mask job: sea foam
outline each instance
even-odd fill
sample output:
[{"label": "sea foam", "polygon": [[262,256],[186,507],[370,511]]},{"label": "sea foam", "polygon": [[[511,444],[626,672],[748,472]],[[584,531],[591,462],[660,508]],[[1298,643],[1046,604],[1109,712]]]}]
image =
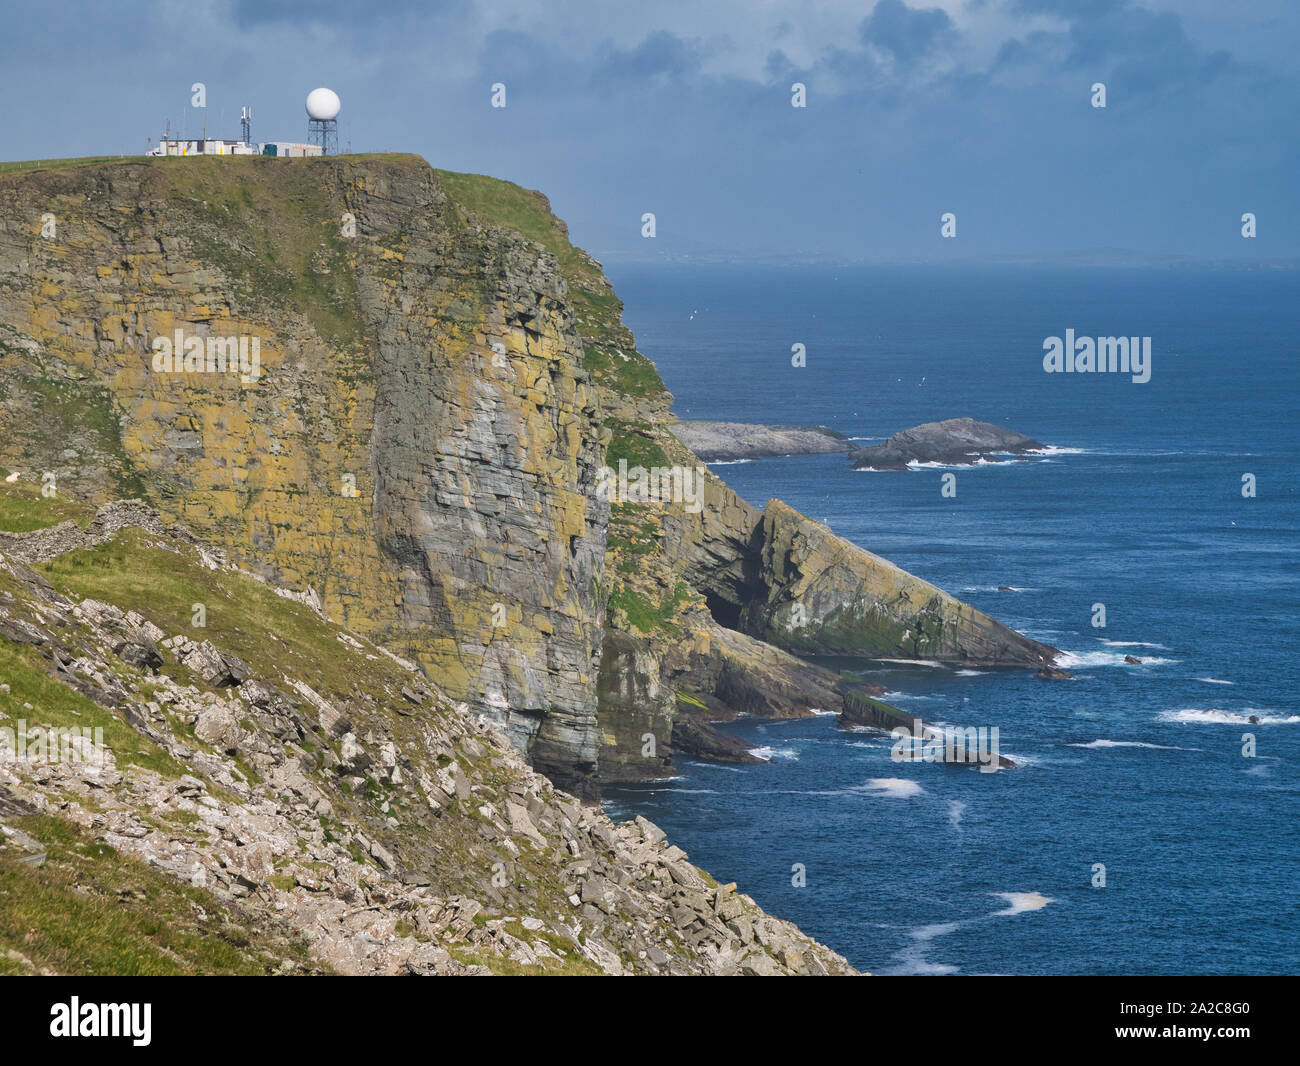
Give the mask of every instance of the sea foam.
[{"label": "sea foam", "polygon": [[[1295,724],[1300,723],[1300,715],[1280,715],[1256,708],[1246,708],[1240,711],[1233,711],[1211,708],[1202,709],[1187,708],[1162,711],[1156,716],[1157,720],[1177,722],[1187,724],[1266,725]],[[1249,721],[1252,716],[1258,718],[1257,723]]]},{"label": "sea foam", "polygon": [[909,798],[924,794],[926,790],[917,782],[909,779],[891,778],[875,778],[867,781],[864,785],[855,787],[850,791],[892,798]]}]

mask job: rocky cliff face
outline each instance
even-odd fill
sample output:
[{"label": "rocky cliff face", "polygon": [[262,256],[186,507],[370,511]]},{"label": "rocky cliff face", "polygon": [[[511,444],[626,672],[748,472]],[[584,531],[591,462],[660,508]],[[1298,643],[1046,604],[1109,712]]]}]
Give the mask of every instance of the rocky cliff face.
[{"label": "rocky cliff face", "polygon": [[[619,319],[622,308],[596,262],[574,247],[542,196],[499,181],[436,171],[411,156],[305,160],[226,158],[139,161],[0,175],[0,463],[96,501],[136,494],[229,554],[231,561],[317,601],[328,617],[414,661],[451,696],[487,714],[558,785],[587,791],[596,771],[609,778],[662,774],[675,747],[716,743],[703,721],[744,710],[782,715],[839,709],[837,679],[789,653],[849,652],[1037,665],[1052,653],[775,502],[762,513],[708,475],[698,511],[681,500],[609,499],[601,466],[694,469],[699,462],[669,431],[671,398]],[[257,340],[261,367],[254,383],[228,372],[157,373],[154,343],[181,338]]]},{"label": "rocky cliff face", "polygon": [[[98,510],[44,500],[28,485],[0,481],[0,520],[32,530],[0,534],[0,973],[84,973],[595,974],[852,974],[845,959],[764,912],[736,885],[718,883],[644,818],[617,825],[528,766],[503,731],[463,702],[453,702],[412,663],[323,618],[292,595],[221,559],[221,553],[138,502],[114,502]],[[193,602],[207,604],[205,625],[194,625]]]},{"label": "rocky cliff face", "polygon": [[[0,339],[3,343],[5,460],[24,471],[52,472],[63,489],[105,499],[121,488],[141,488],[164,512],[203,531],[249,568],[317,595],[328,615],[412,657],[459,698],[469,698],[499,719],[536,765],[564,783],[578,784],[596,768],[595,675],[601,642],[606,504],[594,491],[603,423],[560,270],[545,251],[507,230],[486,230],[451,201],[433,171],[416,159],[334,160],[312,169],[259,160],[195,160],[192,168],[150,162],[26,175],[0,184]],[[155,373],[152,344],[180,332],[187,338],[256,337],[260,343],[260,377],[247,384],[231,373]],[[40,238],[40,214],[57,219],[55,238]]]}]

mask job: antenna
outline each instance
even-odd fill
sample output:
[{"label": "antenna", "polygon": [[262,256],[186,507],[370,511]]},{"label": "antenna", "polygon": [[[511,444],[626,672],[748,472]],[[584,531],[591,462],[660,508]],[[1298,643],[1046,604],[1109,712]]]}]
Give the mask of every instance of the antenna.
[{"label": "antenna", "polygon": [[252,111],[251,107],[244,106],[241,110],[241,129],[243,142],[247,145],[251,145],[251,129]]}]

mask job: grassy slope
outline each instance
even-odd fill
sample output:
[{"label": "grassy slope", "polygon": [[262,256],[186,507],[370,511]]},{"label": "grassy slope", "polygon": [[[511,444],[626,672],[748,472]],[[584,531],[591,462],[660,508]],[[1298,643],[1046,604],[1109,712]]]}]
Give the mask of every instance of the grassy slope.
[{"label": "grassy slope", "polygon": [[0,532],[22,533],[53,526],[67,520],[73,520],[83,527],[93,518],[94,510],[78,501],[57,497],[50,498],[42,495],[40,485],[33,482],[20,480],[11,483],[3,481],[9,472],[0,466]]},{"label": "grassy slope", "polygon": [[[281,672],[306,681],[321,695],[350,710],[362,733],[367,695],[376,714],[393,705],[410,675],[384,656],[372,657],[339,642],[338,628],[247,574],[203,568],[192,549],[170,550],[145,531],[128,527],[97,548],[69,552],[35,568],[60,592],[75,599],[88,597],[138,611],[170,633],[182,633],[244,658],[256,675],[278,683]],[[130,969],[134,957],[151,967],[162,965],[150,946],[158,932],[141,914],[104,930],[101,946],[88,953],[90,969],[69,968],[70,950],[59,946],[58,929],[94,925],[93,912],[70,885],[93,884],[92,896],[130,874],[155,897],[169,881],[135,863],[125,874],[117,868],[128,861],[107,849],[99,854],[92,849],[57,854],[73,865],[48,864],[41,873],[0,852],[0,973],[25,966],[4,959],[7,948],[21,952],[35,964],[62,972],[171,972],[157,969]],[[128,726],[119,714],[102,708],[52,677],[47,664],[34,650],[0,639],[0,678],[12,688],[9,695],[0,694],[0,726],[14,727],[18,718],[43,726],[99,726],[120,767],[137,766],[173,778],[190,771]],[[331,793],[337,819],[364,825],[365,816],[401,819],[400,834],[431,835],[442,863],[428,871],[443,894],[478,894],[470,871],[485,869],[476,800],[456,805],[456,812],[421,828],[419,810],[407,811],[404,799],[370,778],[353,796]],[[509,863],[516,880],[547,911],[556,912],[564,893],[562,872],[547,853],[526,851],[518,856],[492,855]],[[460,962],[485,965],[497,973],[596,974],[600,969],[584,958],[545,959],[541,967],[523,966],[463,944],[451,949]],[[192,953],[192,969],[175,972],[264,972],[261,954],[245,953],[229,963]],[[29,486],[0,482],[0,511],[6,504],[37,525],[40,496],[32,497]],[[507,787],[511,779],[488,756],[476,761],[460,753],[457,758],[481,781]],[[422,709],[418,718],[391,718],[390,726],[419,733],[427,716],[450,712],[436,704]],[[181,683],[207,689],[205,683],[185,667],[169,661],[161,670]],[[22,585],[0,570],[0,602],[15,607],[5,594],[21,598]],[[202,630],[191,625],[193,603],[207,606],[207,625]],[[211,751],[178,721],[172,720],[188,746]],[[223,936],[237,948],[243,919],[236,916]],[[4,819],[44,842],[53,839],[33,830],[25,819]],[[515,900],[505,913],[528,913],[524,900]],[[250,767],[236,759],[245,779],[258,780]],[[276,958],[296,958],[287,947],[275,947]],[[132,672],[122,665],[118,674],[129,687]],[[32,898],[31,909],[17,901]],[[32,946],[49,941],[49,950]]]},{"label": "grassy slope", "polygon": [[281,930],[271,929],[205,891],[175,881],[85,835],[68,822],[39,814],[7,819],[47,849],[47,860],[38,867],[22,861],[29,853],[0,837],[0,976],[46,971],[77,976],[263,975],[293,969],[320,972],[301,943]]},{"label": "grassy slope", "polygon": [[[116,538],[95,548],[66,553],[38,567],[54,586],[66,594],[110,602],[126,610],[137,610],[169,633],[183,633],[195,640],[209,639],[217,646],[254,664],[271,657],[279,668],[301,675],[311,673],[313,686],[326,698],[351,698],[361,680],[377,695],[384,682],[399,687],[407,680],[396,665],[383,659],[368,663],[366,678],[357,678],[355,663],[340,655],[336,631],[305,606],[275,594],[270,587],[242,575],[203,569],[187,556],[152,544],[154,539],[140,529],[123,529]],[[194,604],[206,607],[206,625],[200,629],[192,624]],[[175,674],[184,668],[172,667]]]},{"label": "grassy slope", "polygon": [[85,167],[142,160],[146,157],[109,156],[111,157],[102,157],[63,158],[5,162],[0,162],[0,174],[6,174],[45,170],[66,169],[77,167]]}]

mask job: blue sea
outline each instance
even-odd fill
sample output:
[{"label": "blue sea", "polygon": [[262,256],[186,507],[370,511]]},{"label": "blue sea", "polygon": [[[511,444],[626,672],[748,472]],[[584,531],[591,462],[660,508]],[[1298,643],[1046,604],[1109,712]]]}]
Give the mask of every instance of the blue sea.
[{"label": "blue sea", "polygon": [[[1300,705],[1297,690],[1300,504],[1296,487],[1300,276],[1285,272],[924,267],[636,267],[610,269],[641,350],[656,362],[682,417],[825,425],[871,442],[925,421],[965,415],[1008,426],[1053,447],[1046,459],[956,470],[956,498],[941,497],[942,470],[854,472],[842,456],[783,458],[712,468],[757,506],[775,497],[1022,631],[1061,648],[1076,681],[1044,682],[1026,671],[842,660],[890,689],[889,702],[933,721],[999,728],[1001,750],[1020,766],[994,775],[943,765],[891,761],[887,735],[837,730],[834,717],[728,723],[769,761],[746,767],[680,762],[674,779],[608,793],[607,807],[620,818],[640,812],[665,828],[696,862],[868,970],[879,974],[1275,974],[1300,972]],[[1044,373],[1043,340],[1072,328],[1078,336],[1151,336],[1152,378],[1142,385],[1120,375]],[[807,366],[791,367],[791,345],[806,345]],[[1093,627],[1094,604],[1105,604],[1106,627]],[[1246,473],[1255,475],[1257,496],[1242,497]],[[1255,757],[1243,756],[1244,735],[1255,737]]]}]

